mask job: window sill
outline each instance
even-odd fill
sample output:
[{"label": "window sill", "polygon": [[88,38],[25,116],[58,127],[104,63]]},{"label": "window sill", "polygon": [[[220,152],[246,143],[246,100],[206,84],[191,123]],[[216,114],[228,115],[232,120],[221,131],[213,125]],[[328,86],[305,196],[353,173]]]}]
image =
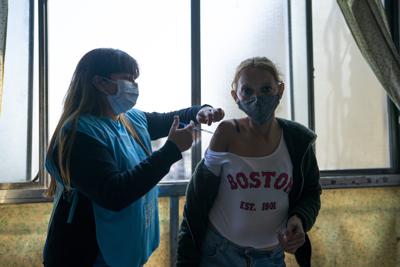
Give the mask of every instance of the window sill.
[{"label": "window sill", "polygon": [[33,187],[31,188],[8,189],[4,189],[0,190],[0,204],[24,203],[50,202],[53,200],[50,198],[45,197],[44,193],[46,189],[42,187]]},{"label": "window sill", "polygon": [[[45,188],[40,186],[35,183],[18,183],[12,184],[0,184],[0,204],[32,203],[51,202],[53,199],[45,196]],[[163,182],[158,185],[159,189],[159,196],[162,197],[184,196],[186,191],[188,180],[184,181],[180,180],[175,182],[171,181],[167,182]]]},{"label": "window sill", "polygon": [[362,188],[379,187],[400,186],[400,174],[381,174],[377,175],[357,175],[335,176],[322,176],[320,180],[323,189],[330,189],[353,188]]},{"label": "window sill", "polygon": [[[389,174],[387,175],[382,174],[378,175],[363,175],[341,176],[323,176],[320,181],[323,189],[335,189],[358,188],[391,187],[389,186],[400,186],[400,174]],[[23,203],[30,203],[51,202],[52,198],[45,197],[44,193],[46,189],[36,184],[30,184],[32,183],[22,184],[4,184],[0,185],[0,204]],[[159,185],[159,197],[179,197],[185,195],[188,180],[180,180],[175,182],[174,181],[162,182]]]}]

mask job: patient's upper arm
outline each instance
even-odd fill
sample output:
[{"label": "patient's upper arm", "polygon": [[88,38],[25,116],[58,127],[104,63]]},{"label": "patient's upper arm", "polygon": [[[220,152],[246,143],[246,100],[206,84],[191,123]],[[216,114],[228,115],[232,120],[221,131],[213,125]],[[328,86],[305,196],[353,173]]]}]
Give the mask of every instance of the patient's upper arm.
[{"label": "patient's upper arm", "polygon": [[226,120],[221,122],[218,126],[211,139],[209,147],[212,151],[219,152],[227,152],[228,150],[230,141],[232,140],[232,136],[234,132],[234,126],[233,121],[229,120]]}]

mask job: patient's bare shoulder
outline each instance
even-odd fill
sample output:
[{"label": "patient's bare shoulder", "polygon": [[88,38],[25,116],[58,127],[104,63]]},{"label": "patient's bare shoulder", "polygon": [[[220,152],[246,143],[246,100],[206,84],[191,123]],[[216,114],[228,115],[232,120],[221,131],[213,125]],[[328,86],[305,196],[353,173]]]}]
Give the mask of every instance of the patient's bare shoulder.
[{"label": "patient's bare shoulder", "polygon": [[227,152],[229,147],[229,144],[232,139],[232,138],[235,133],[235,125],[233,120],[224,120],[219,124],[211,139],[209,147],[212,150],[218,152]]}]

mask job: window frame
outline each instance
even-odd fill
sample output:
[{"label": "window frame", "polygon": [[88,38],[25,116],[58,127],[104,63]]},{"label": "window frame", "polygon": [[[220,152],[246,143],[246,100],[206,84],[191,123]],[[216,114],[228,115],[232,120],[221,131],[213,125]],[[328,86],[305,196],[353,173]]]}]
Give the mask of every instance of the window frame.
[{"label": "window frame", "polygon": [[[391,168],[356,169],[334,170],[324,170],[320,171],[321,179],[321,184],[323,189],[353,188],[376,187],[395,186],[400,186],[400,153],[400,134],[399,130],[400,126],[400,113],[392,101],[387,96],[387,102],[389,142],[390,164]],[[309,128],[315,130],[314,90],[313,79],[313,72],[314,68],[313,64],[312,23],[312,1],[306,1],[307,35],[308,77],[309,86],[308,90],[309,98],[309,120],[310,118]],[[391,33],[398,52],[399,50],[399,1],[384,0],[384,3]]]},{"label": "window frame", "polygon": [[41,182],[39,173],[32,177],[32,166],[33,122],[33,111],[34,69],[34,56],[35,40],[34,36],[35,14],[35,0],[29,0],[29,42],[28,47],[29,51],[28,62],[28,98],[27,102],[28,106],[27,123],[27,142],[26,165],[26,182],[18,182],[14,183],[10,182],[4,183],[0,183],[0,203],[7,203],[11,200],[12,204],[14,197],[18,200],[22,194],[13,191],[15,190],[23,190],[27,193],[25,198],[30,199],[36,199],[36,195],[31,193],[31,191],[35,191],[39,188],[43,188],[45,183]]},{"label": "window frame", "polygon": [[26,182],[18,182],[14,183],[10,182],[0,183],[0,190],[7,188],[18,188],[22,186],[22,185],[31,184],[35,185],[37,174],[33,180],[32,177],[32,136],[33,128],[32,130],[33,120],[33,94],[34,88],[33,84],[34,78],[34,41],[35,43],[34,34],[34,24],[35,4],[35,0],[26,0],[29,4],[28,19],[29,23],[28,30],[28,63],[27,70],[28,68],[27,104],[27,134],[26,141],[27,139],[26,148],[26,169],[25,176]]},{"label": "window frame", "polygon": [[[30,52],[29,67],[29,95],[28,108],[32,111],[33,106],[33,100],[34,42],[34,8],[37,1],[38,43],[39,121],[39,172],[33,180],[20,183],[0,183],[0,203],[21,203],[48,202],[52,200],[44,195],[49,181],[49,176],[45,169],[45,160],[49,137],[48,132],[48,59],[47,0],[30,0],[30,41],[29,48]],[[324,189],[353,188],[394,186],[400,186],[400,138],[399,127],[400,121],[399,112],[388,97],[389,133],[391,168],[377,169],[366,169],[321,171],[321,184]],[[191,0],[191,105],[201,105],[201,47],[200,0]],[[313,58],[312,1],[305,0],[307,62],[308,98],[308,127],[315,131],[315,116],[314,101]],[[172,203],[172,197],[177,198],[184,195],[188,180],[182,181],[168,181],[159,183],[161,197],[171,197],[171,205],[176,205],[176,199]],[[395,1],[385,0],[385,5],[391,30],[397,49],[399,49],[399,3]],[[289,61],[290,71],[289,78],[292,82],[293,62],[291,31],[291,1],[288,1],[289,52]],[[192,147],[192,172],[201,158],[201,133],[196,132],[198,143]],[[27,173],[31,174],[32,136],[32,112],[29,116]],[[294,98],[291,100],[291,116],[295,119]],[[289,93],[293,96],[293,90]]]}]

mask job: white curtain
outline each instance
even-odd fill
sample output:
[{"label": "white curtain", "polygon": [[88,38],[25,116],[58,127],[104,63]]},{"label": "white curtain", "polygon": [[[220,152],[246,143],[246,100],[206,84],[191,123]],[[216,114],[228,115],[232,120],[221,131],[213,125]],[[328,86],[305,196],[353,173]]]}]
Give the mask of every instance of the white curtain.
[{"label": "white curtain", "polygon": [[339,5],[350,30],[362,54],[370,66],[385,90],[398,109],[400,109],[400,57],[392,39],[388,25],[384,8],[382,4],[381,0],[336,0]]},{"label": "white curtain", "polygon": [[8,5],[8,0],[0,0],[0,113],[1,115],[2,101],[3,89],[4,69],[4,65],[5,53],[6,45],[7,27]]}]

